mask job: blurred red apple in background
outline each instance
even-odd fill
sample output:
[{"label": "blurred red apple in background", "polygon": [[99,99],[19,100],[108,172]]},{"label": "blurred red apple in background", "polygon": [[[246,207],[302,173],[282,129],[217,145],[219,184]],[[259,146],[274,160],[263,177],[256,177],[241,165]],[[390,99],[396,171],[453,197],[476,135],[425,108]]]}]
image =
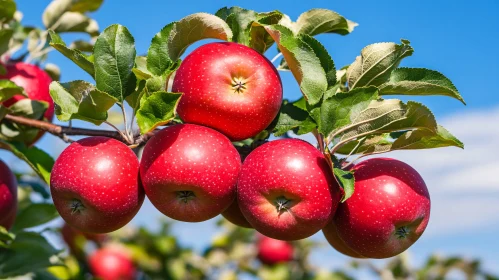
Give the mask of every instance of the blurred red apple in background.
[{"label": "blurred red apple in background", "polygon": [[[48,108],[43,115],[45,119],[51,122],[54,116],[54,103],[49,93],[49,87],[52,80],[48,74],[37,66],[21,62],[15,63],[7,63],[5,66],[7,72],[6,75],[0,75],[0,79],[7,79],[13,82],[18,86],[23,87],[29,99],[40,101],[44,101],[48,103]],[[16,95],[2,103],[7,107],[11,106],[18,101],[27,97]],[[45,133],[41,129],[36,138],[31,141],[30,145],[36,142]]]},{"label": "blurred red apple in background", "polygon": [[279,240],[267,237],[268,236],[260,236],[257,242],[258,258],[262,263],[270,265],[291,261],[293,258],[293,254],[294,250],[292,244],[286,241]]},{"label": "blurred red apple in background", "polygon": [[15,176],[6,164],[0,159],[0,225],[7,229],[11,228],[14,222],[16,216],[17,208],[17,181]]}]

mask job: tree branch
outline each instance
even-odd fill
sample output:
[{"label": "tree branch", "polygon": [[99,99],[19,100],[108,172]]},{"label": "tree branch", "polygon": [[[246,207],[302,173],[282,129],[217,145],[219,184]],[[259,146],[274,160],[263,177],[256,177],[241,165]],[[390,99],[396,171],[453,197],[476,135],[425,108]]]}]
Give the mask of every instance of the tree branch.
[{"label": "tree branch", "polygon": [[24,117],[7,114],[4,119],[15,123],[32,127],[40,129],[48,132],[68,142],[67,135],[75,135],[98,136],[103,136],[115,139],[128,144],[127,140],[122,137],[118,131],[100,130],[87,129],[56,125],[48,122],[26,118]]},{"label": "tree branch", "polygon": [[[8,114],[7,113],[3,119],[19,124],[40,129],[48,132],[66,142],[74,142],[66,136],[71,135],[100,136],[112,138],[120,141],[126,144],[132,149],[144,145],[160,129],[156,129],[150,132],[144,134],[136,133],[133,136],[132,143],[119,131],[86,129],[69,126],[60,126],[46,121],[36,120],[24,117]],[[253,143],[253,147],[244,146],[242,147],[236,147],[242,158],[243,159],[254,149],[267,141],[257,141],[257,143]],[[176,123],[172,122],[173,123],[167,125],[173,125]]]}]

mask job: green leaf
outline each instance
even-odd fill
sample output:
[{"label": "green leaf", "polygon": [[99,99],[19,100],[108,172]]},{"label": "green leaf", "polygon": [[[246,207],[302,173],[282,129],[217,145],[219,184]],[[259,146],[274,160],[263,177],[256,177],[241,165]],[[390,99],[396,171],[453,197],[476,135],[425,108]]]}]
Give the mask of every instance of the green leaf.
[{"label": "green leaf", "polygon": [[92,84],[79,80],[66,83],[52,82],[50,85],[50,94],[56,106],[55,111],[57,118],[61,121],[66,122],[72,119],[80,119],[98,125],[107,120],[108,115],[107,111],[117,102],[116,98],[108,94],[97,89]]},{"label": "green leaf", "polygon": [[272,25],[270,26],[265,26],[266,29],[276,42],[296,80],[299,84],[302,92],[310,105],[314,105],[319,103],[324,93],[327,89],[328,85],[326,74],[319,59],[316,55],[314,50],[306,43],[292,33],[290,29],[280,25]]},{"label": "green leaf", "polygon": [[99,9],[103,2],[103,0],[72,0],[73,3],[71,7],[70,11],[75,12],[84,13],[89,12],[93,12]]},{"label": "green leaf", "polygon": [[50,76],[53,81],[59,81],[60,79],[60,70],[58,66],[54,64],[50,63],[47,63],[45,66],[44,71]]},{"label": "green leaf", "polygon": [[402,40],[402,44],[390,43],[378,43],[370,45],[361,50],[361,54],[349,67],[347,71],[347,78],[348,86],[350,90],[356,87],[362,87],[371,85],[378,86],[384,83],[389,79],[392,72],[395,68],[397,68],[401,60],[406,57],[412,55],[413,49],[407,40]]},{"label": "green leaf", "polygon": [[337,167],[333,168],[333,172],[338,182],[343,190],[343,193],[341,201],[342,203],[344,202],[353,195],[354,191],[355,184],[355,180],[354,173],[351,171],[343,170]]},{"label": "green leaf", "polygon": [[93,43],[87,41],[81,40],[77,40],[73,42],[72,42],[69,48],[72,49],[76,49],[82,52],[91,53],[93,52],[93,47],[94,49]]},{"label": "green leaf", "polygon": [[263,54],[266,51],[274,44],[274,40],[270,34],[266,31],[262,24],[267,25],[271,25],[276,24],[283,18],[283,14],[277,11],[273,12],[267,13],[262,13],[258,15],[258,24],[251,24],[249,31],[249,47],[254,49]]},{"label": "green leaf", "polygon": [[[443,126],[438,126],[437,131],[433,131],[424,129],[419,129],[408,131],[404,131],[400,133],[385,133],[373,136],[364,141],[353,154],[378,154],[398,150],[405,150],[428,149],[453,146],[461,148],[464,148],[464,144],[449,132]],[[347,154],[352,151],[353,147],[357,146],[358,141],[353,141],[342,147],[337,153]]]},{"label": "green leaf", "polygon": [[13,233],[11,233],[6,229],[2,226],[0,226],[0,242],[3,241],[10,241],[14,240],[15,236]]},{"label": "green leaf", "polygon": [[0,105],[0,123],[4,117],[5,117],[8,112],[8,109],[4,106]]},{"label": "green leaf", "polygon": [[14,33],[15,32],[11,29],[1,29],[0,32],[0,55],[1,55],[8,51],[9,49],[11,39]]},{"label": "green leaf", "polygon": [[312,9],[305,12],[300,15],[296,22],[292,22],[289,17],[282,20],[280,24],[284,25],[291,29],[296,34],[306,34],[312,36],[323,33],[334,33],[342,35],[346,35],[352,32],[353,30],[358,24],[345,18],[337,13],[333,11],[325,9]]},{"label": "green leaf", "polygon": [[[126,98],[127,103],[133,108],[135,113],[139,108],[141,103],[152,93],[160,91],[165,91],[166,75],[161,76],[152,76],[146,80],[142,80],[138,83],[137,88],[133,93]],[[178,67],[178,63],[177,65],[171,70],[176,70]]]},{"label": "green leaf", "polygon": [[448,131],[443,127],[439,125],[437,128],[437,132],[435,133],[431,131],[418,129],[419,130],[409,131],[398,137],[392,145],[392,149],[421,149],[436,148],[453,146],[458,147],[464,149],[464,144]]},{"label": "green leaf", "polygon": [[381,95],[440,95],[449,96],[459,100],[464,104],[466,104],[455,86],[449,79],[439,72],[422,68],[397,68],[392,72],[388,81],[380,86],[379,87]]},{"label": "green leaf", "polygon": [[405,104],[399,100],[393,99],[388,100],[372,101],[366,109],[359,113],[351,115],[352,123],[342,128],[330,135],[330,139],[341,135],[340,142],[345,143],[361,137],[388,132],[415,129],[423,129],[433,131],[437,131],[437,125],[434,117],[430,110],[425,106],[419,103],[411,101]]},{"label": "green leaf", "polygon": [[71,8],[72,4],[72,0],[53,0],[46,8],[44,12],[43,11],[42,20],[44,25],[47,29],[51,29],[57,22],[63,14]]},{"label": "green leaf", "polygon": [[283,280],[292,279],[291,275],[293,274],[286,263],[275,264],[277,265],[267,266],[263,266],[259,269],[256,271],[258,279],[271,280],[269,279],[276,280]]},{"label": "green leaf", "polygon": [[49,199],[51,196],[49,191],[45,184],[38,180],[31,178],[23,179],[22,177],[18,179],[18,185],[21,187],[26,188],[30,188],[30,189],[43,197],[43,199]]},{"label": "green leaf", "polygon": [[59,253],[43,236],[35,232],[21,232],[16,235],[15,239],[0,255],[0,279],[22,275],[52,266],[61,262],[56,259],[50,259]]},{"label": "green leaf", "polygon": [[14,115],[26,117],[32,119],[42,119],[44,114],[48,107],[48,103],[44,101],[33,100],[27,99],[21,99],[9,107],[9,113]]},{"label": "green leaf", "polygon": [[[275,11],[263,13],[258,13],[254,11],[238,7],[225,7],[217,11],[215,15],[225,20],[230,27],[233,33],[233,41],[250,47],[263,54],[274,42],[273,38],[269,35],[261,24],[270,25],[278,23],[284,15],[278,11]],[[252,24],[258,21],[260,24]]]},{"label": "green leaf", "polygon": [[53,31],[49,29],[50,42],[50,46],[54,47],[57,50],[62,54],[71,60],[82,69],[93,77],[95,76],[94,64],[92,58],[88,57],[76,49],[69,49],[59,36]]},{"label": "green leaf", "polygon": [[319,41],[312,37],[308,35],[300,35],[301,39],[311,47],[316,55],[320,59],[321,65],[325,72],[328,85],[328,89],[336,84],[336,72],[335,65],[331,57],[323,45]]},{"label": "green leaf", "polygon": [[183,18],[179,21],[168,24],[152,39],[151,45],[148,51],[147,60],[147,67],[150,72],[158,76],[164,75],[168,70],[170,74],[175,65],[188,46],[197,41],[210,38],[228,41],[232,40],[232,32],[227,24],[217,16],[205,13],[196,13]]},{"label": "green leaf", "polygon": [[155,92],[150,95],[146,97],[144,101],[141,101],[140,106],[136,114],[137,120],[140,130],[142,134],[149,132],[153,130],[158,126],[166,124],[172,120],[175,116],[176,108],[180,99],[181,94],[177,93],[171,93],[163,91],[158,91],[160,92]]},{"label": "green leaf", "polygon": [[320,117],[319,130],[323,135],[327,135],[353,122],[352,117],[357,115],[371,104],[371,101],[378,99],[378,89],[372,86],[367,88],[357,88],[349,92],[339,92],[324,100],[322,103],[320,110]]},{"label": "green leaf", "polygon": [[240,7],[224,7],[216,12],[215,15],[220,18],[227,22],[228,25],[232,31],[233,35],[233,41],[242,44],[249,46],[250,37],[249,33],[252,23],[258,19],[258,13],[252,10],[245,9]]},{"label": "green leaf", "polygon": [[298,128],[300,133],[298,134],[303,134],[311,131],[317,127],[317,125],[312,118],[311,118],[306,110],[304,110],[294,103],[285,102],[281,107],[280,112],[278,116],[277,123],[274,128],[273,132],[275,136],[280,136],[290,130]]},{"label": "green leaf", "polygon": [[169,54],[168,44],[169,38],[174,27],[176,23],[174,22],[167,25],[159,32],[153,38],[147,54],[147,68],[149,72],[155,75],[160,76],[168,72],[174,64],[174,62],[171,58]]},{"label": "green leaf", "polygon": [[[0,124],[0,138],[6,140],[12,141],[16,141],[28,143],[32,142],[38,134],[39,130],[35,128],[28,126],[22,125],[6,120]],[[12,105],[8,109],[8,113],[13,115],[27,117],[27,118],[40,120],[43,119],[44,114],[48,107],[48,103],[44,101],[39,101],[27,99],[23,99],[18,101]]]},{"label": "green leaf", "polygon": [[20,211],[17,215],[16,220],[12,228],[12,232],[18,232],[24,229],[31,228],[37,226],[42,225],[60,216],[59,215],[54,205],[50,203],[33,203],[28,206]]},{"label": "green leaf", "polygon": [[27,97],[26,93],[25,93],[23,88],[18,86],[13,82],[9,80],[0,80],[0,103],[5,101],[16,95],[22,95],[26,97]]},{"label": "green leaf", "polygon": [[121,104],[129,94],[130,95],[135,89],[136,83],[136,78],[132,71],[135,61],[136,53],[134,39],[128,30],[123,26],[115,24],[106,28],[99,36],[96,41],[94,49],[95,71],[96,88],[118,99]]},{"label": "green leaf", "polygon": [[55,25],[53,30],[58,33],[71,32],[83,32],[88,34],[91,36],[97,36],[99,33],[99,29],[98,25],[96,21],[83,14],[76,12],[65,12],[58,20],[57,25]]},{"label": "green leaf", "polygon": [[13,0],[0,0],[0,22],[4,22],[3,23],[10,21],[12,19],[13,19],[15,13],[17,9],[16,4]]},{"label": "green leaf", "polygon": [[135,60],[135,66],[132,70],[133,72],[139,80],[146,80],[152,77],[153,75],[147,68],[147,57],[141,56],[137,56]]},{"label": "green leaf", "polygon": [[48,184],[50,183],[50,173],[54,164],[52,157],[43,151],[33,146],[28,148],[22,143],[10,143],[0,139],[0,148],[10,151],[16,156],[20,159],[24,161]]},{"label": "green leaf", "polygon": [[177,61],[189,45],[202,39],[217,39],[227,41],[231,41],[233,35],[228,25],[217,16],[205,13],[197,13],[185,17],[175,24],[169,37],[168,42],[168,52],[172,61]]},{"label": "green leaf", "polygon": [[148,81],[140,79],[137,88],[133,93],[126,97],[126,101],[133,110],[136,111],[140,105],[140,101],[142,97],[147,91],[146,86],[146,82]]},{"label": "green leaf", "polygon": [[[103,0],[53,0],[46,8],[42,16],[42,21],[47,29],[54,29],[54,27],[58,28],[59,26],[80,25],[80,27],[71,31],[81,32],[80,31],[88,33],[93,36],[97,34],[94,31],[97,24],[94,20],[87,19],[89,18],[82,14],[86,12],[96,11],[102,4]],[[86,21],[87,23],[85,28],[81,24]],[[63,32],[67,32],[66,28],[62,28]],[[85,18],[87,20],[81,20]]]}]

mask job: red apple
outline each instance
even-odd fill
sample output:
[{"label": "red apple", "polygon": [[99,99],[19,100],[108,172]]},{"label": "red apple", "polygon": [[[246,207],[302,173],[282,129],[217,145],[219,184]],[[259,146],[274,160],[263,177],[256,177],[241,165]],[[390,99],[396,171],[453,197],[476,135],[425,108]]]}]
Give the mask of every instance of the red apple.
[{"label": "red apple", "polygon": [[282,101],[282,84],[278,73],[270,61],[253,49],[236,43],[217,42],[204,45],[195,50],[185,58],[176,73],[172,88],[174,92],[182,92],[183,94],[177,109],[179,115],[184,122],[204,125],[218,130],[234,141],[246,139],[256,135],[267,127],[274,119],[279,111]]},{"label": "red apple", "polygon": [[260,261],[265,264],[272,265],[291,261],[293,258],[293,246],[288,242],[267,237],[268,236],[263,236],[259,238],[257,245],[258,253],[257,257]]},{"label": "red apple", "polygon": [[223,212],[222,211],[222,216],[230,222],[238,226],[248,228],[252,228],[251,224],[249,223],[243,215],[241,211],[237,202],[236,198],[233,203]]},{"label": "red apple", "polygon": [[0,159],[0,225],[8,229],[13,225],[16,216],[17,208],[17,181],[15,176],[6,164]]},{"label": "red apple", "polygon": [[352,249],[338,236],[338,232],[336,228],[336,226],[334,222],[329,222],[323,230],[324,236],[325,234],[326,239],[333,248],[339,252],[347,256],[355,258],[364,258],[363,256],[356,252]]},{"label": "red apple", "polygon": [[340,198],[340,191],[333,177],[330,169],[323,155],[309,143],[296,139],[283,139],[269,142],[255,149],[245,160],[242,167],[238,183],[238,200],[239,206],[245,218],[256,230],[267,236],[282,240],[296,240],[308,237],[322,229],[332,218]]},{"label": "red apple", "polygon": [[139,162],[133,151],[124,144],[116,140],[104,137],[88,137],[73,143],[63,151],[54,164],[51,176],[51,191],[54,203],[61,217],[70,225],[84,232],[97,233],[107,233],[118,229],[124,226],[133,218],[140,208],[144,199],[144,192],[140,184],[139,173]]},{"label": "red apple", "polygon": [[378,258],[388,258],[400,254],[416,242],[423,233],[428,223],[430,214],[430,197],[426,186],[422,178],[412,167],[398,160],[386,158],[375,158],[361,162],[354,166],[355,176],[355,191],[353,196],[339,206],[333,221],[334,225],[329,225],[323,230],[326,237],[339,251],[355,257]]},{"label": "red apple", "polygon": [[187,124],[181,124],[165,128],[154,135],[148,142],[143,151],[140,172],[145,191],[152,204],[165,215],[176,220],[191,222],[198,222],[210,219],[222,213],[235,200],[237,180],[241,165],[240,156],[228,138],[213,129],[197,125]]},{"label": "red apple", "polygon": [[[0,75],[0,79],[7,79],[15,83],[19,86],[23,87],[29,99],[47,102],[49,106],[44,115],[45,120],[52,121],[54,116],[54,103],[49,93],[49,87],[52,80],[46,72],[35,65],[18,62],[16,63],[10,63],[5,65],[7,72],[7,74],[3,76]],[[4,102],[4,105],[8,107],[20,100],[25,98],[24,96],[18,95]],[[30,144],[34,143],[45,133],[41,129],[40,131],[34,140],[32,140]]]},{"label": "red apple", "polygon": [[93,275],[98,278],[104,280],[129,280],[136,279],[136,269],[130,256],[125,252],[123,252],[116,248],[103,248],[94,252],[89,258],[89,265]]}]

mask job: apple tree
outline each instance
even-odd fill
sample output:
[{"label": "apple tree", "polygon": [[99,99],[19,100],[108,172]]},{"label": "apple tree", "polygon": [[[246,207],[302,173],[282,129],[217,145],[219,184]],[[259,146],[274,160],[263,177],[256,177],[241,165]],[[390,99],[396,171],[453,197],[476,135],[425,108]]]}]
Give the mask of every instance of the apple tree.
[{"label": "apple tree", "polygon": [[[25,26],[13,0],[0,0],[0,147],[28,164],[34,173],[13,173],[5,161],[0,161],[0,278],[27,275],[35,279],[86,279],[92,275],[104,279],[236,279],[242,275],[271,279],[352,279],[352,269],[366,267],[381,275],[391,274],[394,278],[415,275],[422,278],[440,277],[456,266],[469,275],[484,275],[478,264],[457,258],[445,259],[433,257],[420,272],[407,268],[399,256],[385,268],[378,268],[369,262],[355,261],[344,271],[322,270],[310,264],[307,256],[317,245],[306,238],[322,230],[329,244],[339,252],[355,258],[387,258],[399,255],[416,242],[425,230],[430,214],[430,197],[423,178],[409,165],[392,158],[360,159],[396,150],[412,150],[464,146],[461,142],[437,122],[429,108],[419,102],[394,99],[392,95],[443,95],[464,102],[456,87],[441,73],[428,69],[399,67],[399,62],[414,53],[409,41],[376,43],[365,47],[350,65],[338,68],[326,48],[314,37],[322,33],[348,35],[358,24],[328,9],[312,9],[301,14],[296,21],[280,11],[259,12],[237,7],[223,7],[213,14],[196,13],[167,24],[153,37],[145,55],[137,55],[134,37],[124,25],[114,24],[101,30],[89,13],[98,10],[103,1],[53,0],[42,13],[44,28]],[[161,213],[172,219],[184,222],[201,222],[223,215],[220,225],[221,233],[201,254],[181,245],[170,232],[171,223],[164,222],[157,232],[126,226],[140,209],[146,196]],[[57,51],[83,70],[93,82],[80,80],[61,82],[59,67],[46,62],[51,51]],[[44,133],[70,144],[56,159],[37,146],[37,142]],[[291,72],[304,96],[297,100],[285,100],[280,76],[283,71]],[[45,237],[54,233],[63,239],[68,250],[58,251]],[[290,137],[305,134],[314,135],[316,145]],[[83,35],[87,40],[65,41],[65,32]],[[205,39],[212,40],[186,54],[189,45]],[[47,223],[61,216],[65,225],[54,229]],[[90,123],[88,127],[74,127],[71,122],[76,119]],[[272,47],[279,53],[271,60],[265,56]],[[52,124],[53,116],[66,125]],[[116,108],[120,113],[119,123],[115,121]]]}]

